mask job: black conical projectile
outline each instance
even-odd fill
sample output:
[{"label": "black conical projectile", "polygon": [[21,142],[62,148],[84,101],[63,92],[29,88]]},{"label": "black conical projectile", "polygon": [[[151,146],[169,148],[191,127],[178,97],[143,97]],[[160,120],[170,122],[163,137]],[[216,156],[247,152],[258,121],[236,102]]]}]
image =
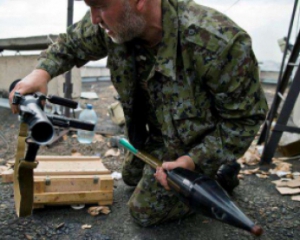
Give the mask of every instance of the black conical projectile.
[{"label": "black conical projectile", "polygon": [[192,209],[196,212],[230,225],[246,230],[257,236],[261,235],[263,231],[260,227],[256,225],[238,208],[219,184],[214,180],[203,175],[181,168],[177,168],[167,173],[169,179],[178,186],[180,187],[179,194],[180,199]]},{"label": "black conical projectile", "polygon": [[[250,232],[256,236],[260,236],[263,232],[262,228],[251,221],[233,202],[228,195],[216,181],[204,175],[182,168],[177,168],[166,172],[169,186],[176,192],[181,201],[188,205],[190,208],[196,212],[219,221]],[[155,168],[162,165],[162,162],[158,159],[142,151],[140,151],[135,148],[124,138],[113,138],[112,141],[117,145],[119,144],[128,150],[153,168]]]}]

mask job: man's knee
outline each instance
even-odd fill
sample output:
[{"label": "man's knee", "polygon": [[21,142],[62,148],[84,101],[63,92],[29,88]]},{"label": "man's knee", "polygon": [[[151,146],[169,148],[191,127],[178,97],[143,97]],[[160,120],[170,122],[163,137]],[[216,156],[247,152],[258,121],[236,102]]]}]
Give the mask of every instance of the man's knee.
[{"label": "man's knee", "polygon": [[125,184],[129,186],[136,186],[140,180],[141,179],[141,175],[134,176],[131,172],[130,175],[127,170],[122,169],[122,178]]},{"label": "man's knee", "polygon": [[142,227],[149,227],[154,225],[158,223],[159,223],[159,219],[157,217],[153,216],[152,215],[150,209],[148,209],[148,211],[144,209],[142,212],[134,207],[133,206],[129,206],[130,215],[131,215],[135,223]]},{"label": "man's knee", "polygon": [[136,186],[140,180],[143,174],[143,169],[145,164],[141,160],[129,153],[125,155],[125,157],[122,168],[122,176],[124,183],[130,186]]}]

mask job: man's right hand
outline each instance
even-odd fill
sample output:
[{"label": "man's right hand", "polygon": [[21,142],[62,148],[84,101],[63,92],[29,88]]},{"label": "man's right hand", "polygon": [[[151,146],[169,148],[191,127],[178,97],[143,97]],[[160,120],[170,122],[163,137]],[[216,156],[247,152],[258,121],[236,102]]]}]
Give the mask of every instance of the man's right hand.
[{"label": "man's right hand", "polygon": [[16,85],[9,95],[9,101],[12,111],[14,114],[19,112],[19,106],[15,105],[12,104],[12,99],[13,101],[14,94],[17,90],[21,95],[32,94],[30,93],[40,92],[46,95],[47,93],[47,85],[51,78],[48,72],[45,71],[40,69],[35,69],[37,70],[34,70],[28,75],[16,84]]}]

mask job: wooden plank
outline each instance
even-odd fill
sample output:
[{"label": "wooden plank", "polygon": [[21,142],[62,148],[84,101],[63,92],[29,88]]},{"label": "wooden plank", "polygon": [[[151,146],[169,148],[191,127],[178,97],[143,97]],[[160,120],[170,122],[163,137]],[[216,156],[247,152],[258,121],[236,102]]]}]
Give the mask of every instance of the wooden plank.
[{"label": "wooden plank", "polygon": [[101,206],[112,205],[113,203],[113,199],[109,200],[102,200],[98,202],[98,205]]},{"label": "wooden plank", "polygon": [[277,180],[271,182],[273,183],[278,187],[287,187],[287,184],[290,180],[291,182],[291,179],[287,180],[284,180],[281,179]]},{"label": "wooden plank", "polygon": [[101,175],[100,178],[100,190],[103,191],[112,191],[114,187],[114,181],[111,175]]},{"label": "wooden plank", "polygon": [[275,183],[277,187],[286,187],[295,188],[300,187],[300,178],[292,180],[291,179],[289,180],[279,180],[273,181],[274,185]]},{"label": "wooden plank", "polygon": [[2,173],[2,183],[12,183],[14,178],[14,171],[13,169],[9,169],[3,172]]},{"label": "wooden plank", "polygon": [[300,189],[298,188],[294,188],[280,187],[276,187],[276,189],[281,193],[279,194],[286,195],[291,195],[300,193]]},{"label": "wooden plank", "polygon": [[34,178],[34,194],[40,193],[44,193],[45,191],[45,182],[43,181],[36,181]]},{"label": "wooden plank", "polygon": [[112,201],[113,197],[113,192],[107,191],[108,192],[100,191],[95,191],[89,192],[79,191],[81,192],[63,193],[65,192],[49,193],[43,193],[35,194],[34,199],[34,204],[64,204],[85,203],[90,203],[94,202],[97,203],[103,201]]},{"label": "wooden plank", "polygon": [[288,182],[287,185],[289,187],[293,188],[300,187],[300,179],[299,178]]},{"label": "wooden plank", "polygon": [[80,202],[82,201],[76,202],[60,203],[52,203],[38,204],[34,203],[33,206],[34,209],[38,209],[43,208],[46,206],[52,206],[65,205],[82,204],[98,204],[100,206],[105,206],[112,205],[113,203],[113,199],[109,199],[111,200],[101,200],[97,202],[98,201],[90,201]]},{"label": "wooden plank", "polygon": [[44,155],[38,155],[37,157],[36,155],[36,160],[39,161],[57,161],[55,160],[62,161],[98,161],[102,159],[97,156],[64,156],[48,155],[50,156]]},{"label": "wooden plank", "polygon": [[300,201],[300,195],[296,195],[298,196],[292,196],[291,200],[292,199],[294,201]]},{"label": "wooden plank", "polygon": [[110,172],[103,164],[99,157],[93,157],[81,156],[77,157],[67,156],[62,157],[60,156],[40,156],[37,160],[39,161],[39,165],[34,171],[34,176],[51,175],[91,175],[110,174]]},{"label": "wooden plank", "polygon": [[[35,176],[34,178],[35,186],[43,185],[43,192],[63,192],[67,193],[67,192],[90,191],[100,191],[98,190],[106,191],[111,190],[112,192],[113,186],[113,180],[111,175],[80,175],[78,176],[74,175],[68,176]],[[46,177],[50,184],[46,186]],[[95,179],[97,180],[95,183]]]}]

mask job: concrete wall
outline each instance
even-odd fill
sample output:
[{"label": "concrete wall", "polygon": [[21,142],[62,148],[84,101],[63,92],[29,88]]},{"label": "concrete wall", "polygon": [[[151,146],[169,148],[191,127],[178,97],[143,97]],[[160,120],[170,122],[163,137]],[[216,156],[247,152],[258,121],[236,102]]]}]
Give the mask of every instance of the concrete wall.
[{"label": "concrete wall", "polygon": [[85,66],[81,67],[81,76],[84,77],[102,77],[110,77],[110,70],[107,68],[102,66],[96,67]]},{"label": "concrete wall", "polygon": [[[8,91],[10,85],[14,80],[25,77],[28,74],[34,69],[37,63],[38,55],[17,55],[13,56],[0,56],[0,91],[2,90]],[[62,97],[64,96],[63,89],[63,84],[65,81],[64,75],[61,75],[53,79],[52,79],[48,86],[48,94],[54,94]],[[80,97],[81,89],[81,81],[80,70],[76,68],[73,68],[72,73],[72,77],[73,89],[72,98],[76,98]]]},{"label": "concrete wall", "polygon": [[270,83],[277,84],[279,75],[279,72],[265,71],[261,71],[260,74],[260,78],[261,82],[268,83]]}]

